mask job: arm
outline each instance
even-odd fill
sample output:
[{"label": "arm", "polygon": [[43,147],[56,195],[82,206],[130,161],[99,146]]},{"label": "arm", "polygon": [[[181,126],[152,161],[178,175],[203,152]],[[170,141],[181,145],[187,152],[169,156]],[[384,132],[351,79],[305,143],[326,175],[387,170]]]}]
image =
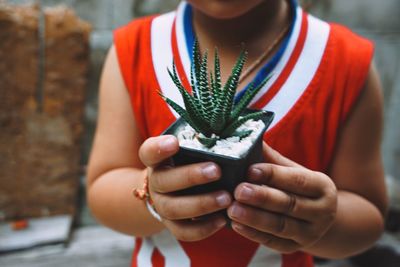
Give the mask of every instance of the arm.
[{"label": "arm", "polygon": [[[191,219],[226,208],[232,202],[228,192],[214,192],[198,196],[174,196],[171,192],[217,180],[220,176],[219,167],[212,163],[200,163],[173,168],[164,164],[166,160],[178,151],[179,147],[177,139],[170,136],[155,137],[144,140],[140,135],[134,118],[129,95],[120,72],[115,49],[113,46],[107,57],[102,75],[100,87],[100,101],[98,123],[88,168],[87,196],[89,205],[95,217],[105,225],[116,230],[130,235],[141,236],[147,236],[158,232],[166,227],[179,239],[189,241],[203,239],[221,229],[227,223],[221,214],[209,215],[207,220],[193,220]],[[146,208],[144,202],[133,197],[132,192],[133,188],[142,188],[146,176],[149,181],[149,190],[157,210],[163,219],[162,223],[153,218]]]},{"label": "arm", "polygon": [[376,69],[372,66],[364,89],[358,103],[344,128],[333,163],[330,174],[338,189],[338,202],[336,219],[332,227],[316,245],[310,248],[311,252],[325,255],[324,251],[335,251],[334,257],[341,257],[360,252],[371,246],[379,237],[383,230],[384,224],[384,219],[387,209],[387,200],[381,151],[382,130],[383,126],[383,100],[381,87]]},{"label": "arm", "polygon": [[[375,242],[383,230],[383,219],[387,205],[383,170],[380,151],[382,124],[382,96],[378,77],[375,69],[371,68],[364,90],[357,104],[343,130],[329,176],[309,170],[285,158],[268,146],[264,145],[264,155],[268,163],[254,165],[249,172],[249,180],[254,183],[263,184],[263,186],[249,183],[240,184],[235,193],[236,201],[229,210],[229,216],[234,220],[233,229],[248,238],[284,253],[302,250],[317,256],[329,258],[343,258],[365,250]],[[252,198],[245,194],[252,189]]]},{"label": "arm", "polygon": [[125,86],[118,64],[115,47],[113,46],[108,53],[103,70],[100,83],[99,102],[99,113],[97,127],[88,167],[87,180],[87,191],[88,203],[95,217],[101,222],[107,226],[121,232],[132,235],[148,235],[161,230],[163,226],[152,218],[141,201],[134,198],[132,194],[132,188],[141,188],[146,173],[145,167],[140,161],[137,155],[140,146],[143,141],[135,122],[128,92]]}]

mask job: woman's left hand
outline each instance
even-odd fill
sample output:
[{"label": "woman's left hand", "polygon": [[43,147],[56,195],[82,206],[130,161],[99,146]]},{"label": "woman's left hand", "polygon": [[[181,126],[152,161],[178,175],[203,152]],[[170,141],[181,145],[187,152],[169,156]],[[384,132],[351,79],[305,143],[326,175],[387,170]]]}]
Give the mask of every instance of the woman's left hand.
[{"label": "woman's left hand", "polygon": [[328,176],[322,173],[309,170],[286,158],[264,143],[263,152],[267,163],[254,164],[249,168],[248,181],[239,185],[236,189],[234,194],[235,202],[228,208],[228,214],[232,221],[232,227],[236,232],[245,237],[282,253],[289,253],[309,247],[316,243],[328,230],[335,220],[337,205],[337,193],[336,186]]}]

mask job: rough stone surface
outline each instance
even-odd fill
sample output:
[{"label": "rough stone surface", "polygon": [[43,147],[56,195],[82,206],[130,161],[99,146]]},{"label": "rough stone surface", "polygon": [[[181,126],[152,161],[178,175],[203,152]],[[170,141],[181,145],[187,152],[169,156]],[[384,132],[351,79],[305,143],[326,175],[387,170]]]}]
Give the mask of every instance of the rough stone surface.
[{"label": "rough stone surface", "polygon": [[0,213],[3,219],[10,219],[30,217],[52,214],[74,213],[81,168],[81,139],[83,132],[83,123],[84,107],[89,61],[89,25],[78,19],[72,11],[64,7],[43,10],[46,24],[45,41],[45,56],[42,70],[39,66],[39,59],[40,44],[38,31],[39,11],[38,6],[25,6],[17,7],[0,4],[0,52],[0,102]]}]

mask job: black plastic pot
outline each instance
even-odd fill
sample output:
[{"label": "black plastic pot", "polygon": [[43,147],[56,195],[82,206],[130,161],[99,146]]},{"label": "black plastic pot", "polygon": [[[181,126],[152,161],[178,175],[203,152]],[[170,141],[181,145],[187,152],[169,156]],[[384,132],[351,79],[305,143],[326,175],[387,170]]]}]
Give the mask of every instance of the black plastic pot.
[{"label": "black plastic pot", "polygon": [[[180,147],[179,152],[172,157],[173,163],[176,166],[209,161],[216,163],[221,169],[221,177],[218,181],[202,185],[192,187],[184,190],[178,193],[185,194],[197,194],[221,190],[226,190],[232,194],[237,185],[245,180],[248,167],[252,164],[262,162],[262,142],[264,133],[271,123],[274,116],[273,112],[266,111],[262,119],[265,125],[265,126],[253,144],[249,149],[247,153],[240,158],[232,157],[185,147]],[[163,134],[166,135],[176,135],[177,130],[186,122],[181,118],[180,118],[170,126]],[[256,111],[248,109],[244,112],[246,114]]]}]

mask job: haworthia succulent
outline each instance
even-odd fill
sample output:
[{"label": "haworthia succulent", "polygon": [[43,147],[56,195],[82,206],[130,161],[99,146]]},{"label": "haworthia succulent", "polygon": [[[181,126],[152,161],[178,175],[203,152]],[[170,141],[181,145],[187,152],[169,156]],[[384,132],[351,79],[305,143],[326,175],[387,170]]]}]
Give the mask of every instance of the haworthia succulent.
[{"label": "haworthia succulent", "polygon": [[244,110],[254,97],[270,78],[266,78],[261,84],[254,88],[250,86],[238,104],[234,105],[234,99],[241,73],[248,53],[242,50],[224,86],[221,81],[221,73],[220,60],[217,49],[215,49],[214,58],[214,72],[208,72],[208,61],[207,52],[201,56],[198,40],[195,40],[193,48],[192,63],[190,70],[190,84],[192,88],[192,95],[186,90],[178,76],[174,62],[172,72],[168,69],[169,75],[181,94],[186,110],[170,99],[160,94],[166,102],[170,106],[197,132],[203,135],[197,135],[198,140],[207,147],[213,147],[219,138],[226,138],[230,136],[236,136],[243,138],[251,134],[252,130],[237,131],[237,128],[250,119],[258,120],[264,115],[263,111],[251,113],[240,117]]}]

